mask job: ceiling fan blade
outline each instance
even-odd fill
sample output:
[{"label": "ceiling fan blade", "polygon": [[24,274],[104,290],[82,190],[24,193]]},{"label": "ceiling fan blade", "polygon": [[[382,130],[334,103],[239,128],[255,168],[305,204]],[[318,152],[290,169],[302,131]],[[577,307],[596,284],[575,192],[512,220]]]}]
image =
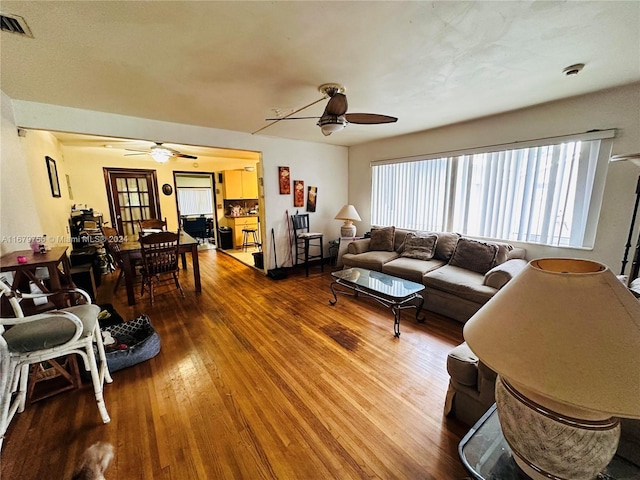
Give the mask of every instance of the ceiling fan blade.
[{"label": "ceiling fan blade", "polygon": [[130,151],[144,153],[148,153],[148,151],[144,150],[135,149],[125,148],[125,150]]},{"label": "ceiling fan blade", "polygon": [[144,155],[150,153],[148,152],[141,152],[137,153],[134,153],[124,154],[124,156],[131,156]]},{"label": "ceiling fan blade", "polygon": [[307,117],[290,117],[270,118],[266,118],[265,121],[272,121],[287,120],[291,120],[310,119],[318,119],[322,117],[316,116],[309,116]]},{"label": "ceiling fan blade", "polygon": [[177,153],[173,156],[184,158],[191,159],[196,159],[199,157],[195,156],[186,154]]},{"label": "ceiling fan blade", "polygon": [[358,113],[347,113],[345,117],[349,123],[360,124],[376,124],[393,123],[399,120],[395,117],[378,114]]},{"label": "ceiling fan blade", "polygon": [[344,115],[347,111],[348,107],[347,99],[345,95],[341,93],[334,93],[327,104],[323,116],[326,115],[340,116]]},{"label": "ceiling fan blade", "polygon": [[266,125],[255,131],[251,134],[255,134],[282,120],[286,119],[297,113],[318,103],[326,98],[326,96],[315,101],[296,110],[285,116],[272,121]]}]

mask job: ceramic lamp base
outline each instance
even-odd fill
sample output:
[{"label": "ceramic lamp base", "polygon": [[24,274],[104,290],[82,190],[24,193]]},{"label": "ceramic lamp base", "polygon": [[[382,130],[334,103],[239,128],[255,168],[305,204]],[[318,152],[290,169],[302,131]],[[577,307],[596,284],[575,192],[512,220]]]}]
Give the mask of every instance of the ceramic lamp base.
[{"label": "ceramic lamp base", "polygon": [[615,454],[620,434],[620,425],[618,420],[611,418],[583,420],[571,412],[557,412],[532,400],[500,376],[496,384],[496,404],[504,437],[512,451],[516,462],[521,469],[534,480],[592,480],[606,467]]},{"label": "ceramic lamp base", "polygon": [[355,237],[356,235],[356,228],[354,224],[352,223],[348,224],[345,224],[341,226],[341,237]]}]

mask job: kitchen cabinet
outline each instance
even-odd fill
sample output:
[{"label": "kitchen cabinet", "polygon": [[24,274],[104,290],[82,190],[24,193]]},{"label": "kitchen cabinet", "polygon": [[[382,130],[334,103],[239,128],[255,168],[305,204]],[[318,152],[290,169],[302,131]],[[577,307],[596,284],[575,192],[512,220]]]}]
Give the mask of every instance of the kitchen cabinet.
[{"label": "kitchen cabinet", "polygon": [[257,173],[254,171],[251,172],[243,170],[226,170],[224,173],[224,199],[258,199]]},{"label": "kitchen cabinet", "polygon": [[229,217],[227,218],[233,230],[234,248],[241,248],[243,241],[243,234],[242,230],[245,228],[254,229],[258,230],[258,219],[255,215],[254,217]]}]

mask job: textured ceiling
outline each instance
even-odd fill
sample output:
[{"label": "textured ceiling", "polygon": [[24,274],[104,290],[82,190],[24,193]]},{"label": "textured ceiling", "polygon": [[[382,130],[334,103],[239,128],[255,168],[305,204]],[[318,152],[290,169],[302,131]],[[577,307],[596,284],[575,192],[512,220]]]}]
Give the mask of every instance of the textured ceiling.
[{"label": "textured ceiling", "polygon": [[[25,38],[9,33],[1,33],[1,87],[11,98],[250,133],[263,127],[276,111],[287,113],[322,97],[316,87],[329,81],[345,84],[350,112],[378,113],[399,117],[398,123],[383,125],[348,125],[345,130],[324,138],[314,120],[281,121],[258,134],[347,146],[450,124],[640,80],[640,1],[393,2],[355,2],[69,1],[2,1],[1,13],[24,16],[35,38]],[[564,67],[579,62],[587,64],[580,75],[564,77]],[[300,113],[320,116],[324,101]]]}]

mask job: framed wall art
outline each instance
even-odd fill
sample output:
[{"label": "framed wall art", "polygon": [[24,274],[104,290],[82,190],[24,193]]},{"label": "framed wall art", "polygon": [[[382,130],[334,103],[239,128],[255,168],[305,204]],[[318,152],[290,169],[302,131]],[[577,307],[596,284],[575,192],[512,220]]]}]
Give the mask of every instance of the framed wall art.
[{"label": "framed wall art", "polygon": [[291,194],[291,185],[290,170],[288,166],[282,166],[278,167],[279,173],[279,194]]},{"label": "framed wall art", "polygon": [[304,207],[304,181],[300,180],[293,180],[294,190],[294,207]]},{"label": "framed wall art", "polygon": [[315,212],[316,210],[317,194],[317,187],[313,186],[309,186],[308,188],[307,205],[306,211],[309,212]]},{"label": "framed wall art", "polygon": [[51,191],[53,197],[61,197],[60,187],[59,182],[56,164],[55,160],[50,157],[46,156],[45,158],[46,162],[49,179]]}]

